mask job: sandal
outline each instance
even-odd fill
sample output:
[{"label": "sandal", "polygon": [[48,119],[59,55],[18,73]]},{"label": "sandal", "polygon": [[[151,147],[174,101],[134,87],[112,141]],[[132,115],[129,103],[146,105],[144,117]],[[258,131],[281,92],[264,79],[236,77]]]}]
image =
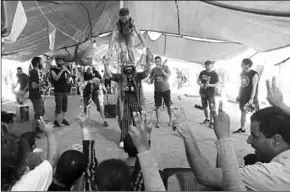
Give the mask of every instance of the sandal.
[{"label": "sandal", "polygon": [[108,125],[108,124],[105,120],[103,124],[106,128]]}]

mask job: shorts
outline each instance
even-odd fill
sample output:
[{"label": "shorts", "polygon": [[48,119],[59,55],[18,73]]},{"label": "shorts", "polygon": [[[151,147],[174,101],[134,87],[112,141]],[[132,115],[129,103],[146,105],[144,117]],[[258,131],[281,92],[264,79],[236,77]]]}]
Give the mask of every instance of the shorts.
[{"label": "shorts", "polygon": [[169,107],[170,107],[171,103],[171,91],[169,90],[161,92],[159,92],[155,91],[154,94],[155,105],[156,107],[160,107],[162,104],[162,99],[163,99],[166,106]]},{"label": "shorts", "polygon": [[34,120],[38,120],[41,116],[44,116],[45,110],[44,106],[44,102],[43,99],[35,99],[31,100],[31,101],[33,105],[34,113]]},{"label": "shorts", "polygon": [[[245,105],[249,102],[250,98],[251,97],[244,97],[242,96],[239,101],[239,107],[241,111],[245,111],[244,108]],[[258,99],[256,96],[253,101],[253,103],[255,106],[255,111],[259,110],[259,104]]]},{"label": "shorts", "polygon": [[55,105],[56,103],[55,112],[57,114],[61,114],[62,111],[64,113],[67,112],[68,102],[68,98],[67,93],[55,93]]},{"label": "shorts", "polygon": [[119,34],[117,37],[117,39],[119,43],[120,47],[122,51],[127,51],[128,48],[133,48],[134,42],[134,36],[132,35],[125,35]]},{"label": "shorts", "polygon": [[211,96],[201,95],[201,100],[202,106],[204,109],[208,107],[209,105],[211,110],[216,108],[216,105],[215,96]]}]

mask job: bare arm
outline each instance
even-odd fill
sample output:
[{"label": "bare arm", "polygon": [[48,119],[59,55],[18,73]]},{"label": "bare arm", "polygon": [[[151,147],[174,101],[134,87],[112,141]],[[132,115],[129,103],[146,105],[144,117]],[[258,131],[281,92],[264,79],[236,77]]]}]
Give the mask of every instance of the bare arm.
[{"label": "bare arm", "polygon": [[52,69],[51,74],[52,76],[55,81],[58,81],[62,74],[65,70],[66,69],[62,69],[58,74],[57,76],[56,74]]},{"label": "bare arm", "polygon": [[53,168],[55,167],[58,161],[59,155],[59,149],[57,140],[54,133],[52,132],[48,133],[46,133],[47,137],[48,146],[47,153],[47,160],[49,161]]},{"label": "bare arm", "polygon": [[249,98],[253,99],[256,93],[256,91],[258,83],[259,78],[258,74],[255,74],[252,79],[252,88],[251,97]]},{"label": "bare arm", "polygon": [[144,38],[143,37],[140,31],[138,25],[137,27],[135,24],[133,28],[139,39],[144,47],[146,47]]},{"label": "bare arm", "polygon": [[211,166],[205,157],[202,155],[193,135],[189,135],[184,137],[184,141],[187,159],[191,168],[197,179],[199,183],[208,186],[216,188],[221,188],[223,187],[222,174],[221,170]]},{"label": "bare arm", "polygon": [[118,29],[116,25],[113,29],[110,41],[109,46],[108,50],[109,48],[109,52],[111,52],[113,45],[115,41],[116,37],[118,34]]},{"label": "bare arm", "polygon": [[144,71],[142,72],[141,73],[141,79],[145,79],[147,76],[148,78],[148,76],[150,72],[150,61],[152,57],[151,52],[149,54],[149,51],[147,51],[146,56],[146,67]]},{"label": "bare arm", "polygon": [[104,76],[111,78],[112,78],[112,74],[108,66],[108,64],[109,66],[108,61],[104,55],[103,59],[104,69]]}]

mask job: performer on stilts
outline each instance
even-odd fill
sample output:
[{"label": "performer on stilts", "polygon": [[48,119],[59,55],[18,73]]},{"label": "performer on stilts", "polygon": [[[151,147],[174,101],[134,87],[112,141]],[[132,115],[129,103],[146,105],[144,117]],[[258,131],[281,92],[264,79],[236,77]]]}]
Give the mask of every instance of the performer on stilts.
[{"label": "performer on stilts", "polygon": [[133,52],[134,40],[134,32],[135,32],[144,47],[146,47],[145,42],[141,33],[139,29],[135,23],[132,17],[130,17],[130,13],[128,9],[126,8],[121,8],[119,11],[119,20],[117,21],[115,26],[113,30],[109,46],[109,50],[108,53],[107,58],[112,56],[112,51],[113,45],[115,41],[119,43],[121,51],[121,63],[122,63],[127,60],[128,60],[127,55],[129,55],[129,60],[131,60],[135,64],[135,60]]},{"label": "performer on stilts", "polygon": [[117,74],[111,73],[108,65],[108,61],[105,56],[103,59],[104,67],[106,75],[119,84],[119,91],[117,103],[118,119],[118,123],[121,130],[121,134],[119,146],[120,148],[124,148],[124,142],[125,137],[128,133],[128,131],[130,124],[134,124],[133,119],[133,111],[140,111],[145,110],[145,100],[142,85],[142,80],[146,78],[150,72],[150,63],[153,59],[153,55],[147,47],[146,52],[146,69],[142,72],[137,72],[133,62],[130,60],[125,61],[121,68],[121,73]]}]

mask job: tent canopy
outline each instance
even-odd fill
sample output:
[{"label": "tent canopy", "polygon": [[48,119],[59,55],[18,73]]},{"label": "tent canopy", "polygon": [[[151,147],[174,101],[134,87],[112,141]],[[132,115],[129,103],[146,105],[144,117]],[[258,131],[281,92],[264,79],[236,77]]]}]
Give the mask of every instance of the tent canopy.
[{"label": "tent canopy", "polygon": [[[290,45],[290,1],[284,1],[161,1],[124,1],[124,7],[129,8],[131,14],[141,30],[159,32],[163,34],[155,41],[150,38],[146,32],[144,35],[148,46],[155,53],[163,56],[201,63],[208,59],[217,60],[224,60],[235,56],[252,47],[257,51],[262,52],[283,48]],[[49,55],[62,55],[70,61],[74,61],[90,57],[97,53],[103,53],[107,48],[110,36],[100,37],[98,36],[111,31],[118,17],[118,10],[120,6],[120,1],[21,1],[25,10],[28,22],[21,35],[14,44],[2,44],[2,56],[9,59],[24,61],[45,53]],[[10,30],[18,1],[4,1],[7,14],[8,31]],[[49,49],[49,21],[57,28],[55,44],[55,50],[52,54]],[[95,39],[97,46],[93,46],[93,42],[89,39]],[[140,48],[138,40],[136,40],[136,47]],[[204,39],[219,40],[214,42]],[[195,38],[186,38],[186,36]]]}]

